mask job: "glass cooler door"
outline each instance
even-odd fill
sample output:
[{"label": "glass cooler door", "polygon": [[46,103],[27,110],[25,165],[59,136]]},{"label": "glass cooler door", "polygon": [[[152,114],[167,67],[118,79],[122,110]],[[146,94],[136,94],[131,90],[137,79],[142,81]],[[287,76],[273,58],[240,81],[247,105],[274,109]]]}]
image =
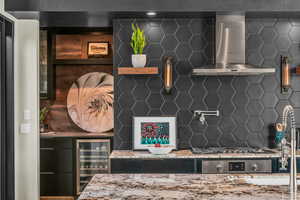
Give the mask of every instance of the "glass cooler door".
[{"label": "glass cooler door", "polygon": [[91,179],[95,174],[104,173],[110,173],[110,163],[109,159],[110,151],[110,139],[83,139],[76,141],[77,153],[77,185],[76,189],[78,194],[80,194]]}]

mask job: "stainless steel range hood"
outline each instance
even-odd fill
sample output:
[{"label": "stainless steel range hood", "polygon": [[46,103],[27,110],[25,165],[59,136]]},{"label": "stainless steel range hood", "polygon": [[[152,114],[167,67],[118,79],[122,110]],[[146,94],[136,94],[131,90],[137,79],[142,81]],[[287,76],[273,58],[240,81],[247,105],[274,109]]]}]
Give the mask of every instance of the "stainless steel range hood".
[{"label": "stainless steel range hood", "polygon": [[215,62],[216,64],[208,66],[202,66],[199,68],[194,68],[192,72],[193,75],[204,76],[222,76],[226,75],[235,76],[242,76],[255,75],[271,73],[275,73],[275,68],[259,66],[253,66],[245,63],[245,14],[216,14],[216,33]]}]

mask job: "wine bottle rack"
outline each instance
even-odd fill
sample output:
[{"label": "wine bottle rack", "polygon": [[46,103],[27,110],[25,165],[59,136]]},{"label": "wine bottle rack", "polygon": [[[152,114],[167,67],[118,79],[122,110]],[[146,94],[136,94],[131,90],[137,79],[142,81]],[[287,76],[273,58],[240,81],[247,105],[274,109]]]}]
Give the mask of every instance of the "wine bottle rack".
[{"label": "wine bottle rack", "polygon": [[77,153],[77,194],[79,195],[83,190],[95,174],[104,173],[110,173],[110,162],[109,158],[110,150],[110,139],[83,139],[76,141]]}]

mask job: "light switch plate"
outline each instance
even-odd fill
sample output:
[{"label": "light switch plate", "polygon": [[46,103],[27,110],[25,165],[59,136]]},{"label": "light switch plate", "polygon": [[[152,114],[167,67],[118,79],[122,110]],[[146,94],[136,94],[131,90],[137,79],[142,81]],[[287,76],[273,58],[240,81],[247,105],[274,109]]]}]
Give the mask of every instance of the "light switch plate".
[{"label": "light switch plate", "polygon": [[24,120],[31,120],[31,111],[29,109],[25,109],[23,115]]},{"label": "light switch plate", "polygon": [[20,130],[21,134],[30,134],[32,129],[32,127],[30,123],[23,123],[22,125],[21,123]]}]

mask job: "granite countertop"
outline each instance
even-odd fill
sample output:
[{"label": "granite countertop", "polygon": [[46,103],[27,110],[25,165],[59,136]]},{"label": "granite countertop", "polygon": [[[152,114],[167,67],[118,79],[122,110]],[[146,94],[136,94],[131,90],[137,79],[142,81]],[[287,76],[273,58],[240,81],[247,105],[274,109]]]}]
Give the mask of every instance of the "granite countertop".
[{"label": "granite countertop", "polygon": [[49,138],[66,137],[99,137],[113,137],[113,132],[98,133],[82,132],[56,132],[52,131],[50,132],[40,133],[40,137],[43,138]]},{"label": "granite countertop", "polygon": [[232,157],[239,158],[267,158],[280,157],[280,152],[276,151],[275,149],[273,153],[255,153],[257,154],[251,153],[227,153],[205,154],[195,154],[190,150],[184,150],[174,151],[169,154],[163,155],[154,155],[150,153],[147,151],[143,151],[121,150],[115,150],[110,154],[110,159],[159,159],[170,158],[174,159],[191,158],[234,158]]},{"label": "granite countertop", "polygon": [[[252,199],[259,200],[280,200],[291,199],[288,194],[288,186],[272,185],[257,185],[249,183],[248,179],[256,175],[214,175],[192,174],[96,174],[81,194],[78,200],[152,200],[198,200],[202,199],[209,200],[248,200]],[[266,176],[270,177],[274,175],[263,174],[258,176]],[[276,174],[274,178],[281,176]],[[282,175],[287,179],[289,178],[286,176]]]}]

